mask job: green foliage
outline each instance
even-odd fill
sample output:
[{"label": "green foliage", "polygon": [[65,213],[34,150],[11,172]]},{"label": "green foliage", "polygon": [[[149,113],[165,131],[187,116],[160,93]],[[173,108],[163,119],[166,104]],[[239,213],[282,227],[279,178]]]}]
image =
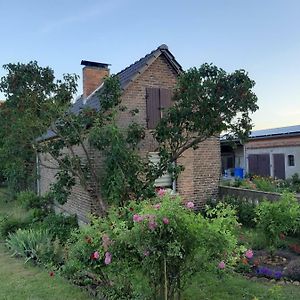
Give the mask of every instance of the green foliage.
[{"label": "green foliage", "polygon": [[232,205],[235,208],[239,222],[243,224],[243,226],[250,227],[255,227],[256,223],[255,222],[256,213],[255,212],[256,205],[254,203],[250,202],[245,199],[239,199],[228,195],[228,196],[223,197],[222,202]]},{"label": "green foliage", "polygon": [[257,219],[257,223],[258,227],[264,234],[270,248],[273,249],[277,246],[281,232],[285,234],[296,231],[299,225],[300,215],[300,206],[294,194],[285,192],[278,201],[271,202],[267,201],[262,202],[256,209]]},{"label": "green foliage", "polygon": [[78,225],[76,216],[66,216],[62,214],[59,214],[51,213],[44,218],[43,218],[42,222],[37,222],[39,223],[34,224],[34,226],[41,229],[48,230],[51,235],[55,238],[58,238],[60,242],[64,243],[65,242],[70,238],[71,234],[72,231],[78,228]]},{"label": "green foliage", "polygon": [[8,233],[13,233],[19,229],[23,229],[27,227],[30,223],[30,220],[22,220],[14,218],[14,217],[7,216],[5,217],[0,217],[0,236],[5,238],[10,234]]},{"label": "green foliage", "polygon": [[238,223],[233,210],[228,207],[218,207],[210,211],[210,219],[203,218],[200,214],[196,215],[192,210],[185,207],[179,198],[166,195],[152,201],[130,202],[127,206],[110,210],[106,218],[94,219],[92,225],[83,227],[72,236],[67,246],[68,252],[64,272],[68,277],[86,284],[90,283],[101,282],[101,292],[110,299],[149,299],[154,296],[163,295],[166,288],[169,297],[181,291],[195,272],[201,269],[207,269],[211,265],[215,267],[221,259],[230,265],[234,263],[233,252],[237,250],[237,240],[233,232]]},{"label": "green foliage", "polygon": [[26,262],[30,260],[40,262],[44,252],[46,248],[51,248],[51,241],[52,237],[47,230],[41,229],[19,229],[14,233],[10,233],[6,241],[6,244],[11,251],[13,256],[18,256],[26,258]]},{"label": "green foliage", "polygon": [[49,125],[55,120],[58,115],[68,107],[76,90],[76,85],[77,76],[69,75],[65,75],[63,79],[55,81],[53,70],[48,67],[39,67],[36,61],[25,64],[20,63],[14,64],[7,64],[3,66],[7,74],[0,79],[0,91],[4,93],[6,100],[0,109],[0,168],[3,172],[11,191],[16,192],[26,189],[31,188],[37,174],[35,172],[35,151],[33,144],[36,138],[46,131]]},{"label": "green foliage", "polygon": [[290,178],[286,179],[286,184],[290,191],[292,192],[299,193],[300,191],[300,178],[298,173],[296,173]]},{"label": "green foliage", "polygon": [[24,191],[17,194],[17,202],[19,202],[21,206],[30,211],[32,215],[33,220],[31,221],[37,221],[42,219],[49,214],[52,210],[52,206],[53,202],[52,198],[49,194],[44,196],[40,196],[36,195],[37,194],[32,191]]}]

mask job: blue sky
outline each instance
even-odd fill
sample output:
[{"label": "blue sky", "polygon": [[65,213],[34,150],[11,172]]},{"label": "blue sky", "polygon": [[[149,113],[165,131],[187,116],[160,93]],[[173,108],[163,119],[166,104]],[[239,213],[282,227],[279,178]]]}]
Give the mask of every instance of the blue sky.
[{"label": "blue sky", "polygon": [[[24,1],[18,0],[0,0],[0,65],[12,62],[28,62],[36,59],[40,65],[53,68],[58,79],[64,73],[76,73],[81,75],[80,61],[83,59],[111,63],[111,72],[115,73],[165,42],[184,69],[194,66],[199,66],[205,62],[211,62],[229,72],[241,68],[248,71],[250,77],[256,81],[255,91],[259,99],[260,110],[252,116],[256,129],[300,124],[300,0],[161,0],[144,1],[140,0],[59,0],[44,1],[30,0]],[[0,76],[5,75],[4,70],[0,68]],[[80,83],[79,94],[82,87]]]}]

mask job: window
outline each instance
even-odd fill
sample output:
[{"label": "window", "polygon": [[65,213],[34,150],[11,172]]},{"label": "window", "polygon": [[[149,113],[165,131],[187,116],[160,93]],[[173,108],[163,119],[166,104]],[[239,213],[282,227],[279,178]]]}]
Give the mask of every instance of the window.
[{"label": "window", "polygon": [[147,117],[147,123],[148,129],[154,129],[157,125],[163,115],[163,111],[171,106],[172,102],[171,97],[172,99],[172,94],[171,90],[163,88],[146,88],[146,95]]},{"label": "window", "polygon": [[295,166],[295,164],[294,155],[288,155],[288,166]]},{"label": "window", "polygon": [[[160,177],[155,180],[154,185],[155,187],[159,187],[173,189],[173,182],[171,176],[168,172],[166,172]],[[158,152],[149,152],[149,159],[150,163],[154,164],[154,165],[158,164],[160,159],[159,154]]]}]

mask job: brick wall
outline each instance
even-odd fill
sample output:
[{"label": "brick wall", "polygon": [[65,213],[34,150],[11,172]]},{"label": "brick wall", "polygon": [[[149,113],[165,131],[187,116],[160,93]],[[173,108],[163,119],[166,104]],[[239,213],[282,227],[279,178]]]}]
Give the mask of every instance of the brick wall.
[{"label": "brick wall", "polygon": [[270,148],[277,147],[285,147],[300,146],[300,136],[288,137],[283,137],[279,136],[281,137],[268,138],[264,139],[250,140],[247,142],[246,147],[248,149]]},{"label": "brick wall", "polygon": [[[200,208],[208,198],[216,196],[218,187],[220,172],[220,147],[218,138],[212,138],[200,144],[199,149],[195,150],[190,149],[184,153],[178,162],[185,166],[185,170],[179,177],[177,183],[177,192],[182,195],[185,200],[191,200],[196,202],[196,208]],[[173,89],[176,83],[177,75],[174,70],[164,57],[161,56],[156,59],[154,63],[125,90],[122,96],[122,105],[126,106],[127,110],[119,113],[118,120],[118,125],[124,128],[128,126],[132,120],[146,127],[146,87],[166,88]],[[87,193],[81,188],[79,184],[76,184],[66,204],[60,208],[71,213],[76,213],[82,221],[86,221],[88,214],[91,210],[91,202]],[[155,151],[157,145],[151,135],[150,131],[147,129],[145,139],[139,144],[139,150],[142,156],[146,159],[148,152]],[[41,190],[44,194],[49,188],[49,183],[53,182],[55,173],[53,170],[47,169],[41,167],[41,180],[42,186]],[[90,149],[94,162],[97,166],[100,172],[103,170],[103,159],[99,153]],[[139,112],[136,116],[132,117],[129,111],[138,108]],[[79,148],[75,151],[80,155],[81,149]]]}]

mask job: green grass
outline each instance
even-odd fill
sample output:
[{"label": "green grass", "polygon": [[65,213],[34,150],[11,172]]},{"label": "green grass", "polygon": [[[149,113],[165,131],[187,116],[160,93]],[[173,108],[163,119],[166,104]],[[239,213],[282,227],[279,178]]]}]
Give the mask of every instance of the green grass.
[{"label": "green grass", "polygon": [[300,287],[291,285],[286,286],[282,286],[271,283],[265,283],[255,282],[237,275],[233,276],[229,275],[222,278],[218,278],[217,275],[204,273],[206,274],[199,273],[193,280],[191,284],[186,290],[183,298],[187,300],[199,300],[197,299],[206,300],[243,300],[241,299],[250,300],[277,300],[296,300],[300,299]]},{"label": "green grass", "polygon": [[32,300],[45,299],[59,300],[64,299],[74,299],[78,300],[91,299],[88,295],[78,288],[70,284],[65,280],[57,275],[51,277],[47,271],[36,266],[33,266],[29,264],[24,264],[23,260],[10,257],[2,243],[0,246],[0,299],[7,300],[24,300],[28,299]]}]

